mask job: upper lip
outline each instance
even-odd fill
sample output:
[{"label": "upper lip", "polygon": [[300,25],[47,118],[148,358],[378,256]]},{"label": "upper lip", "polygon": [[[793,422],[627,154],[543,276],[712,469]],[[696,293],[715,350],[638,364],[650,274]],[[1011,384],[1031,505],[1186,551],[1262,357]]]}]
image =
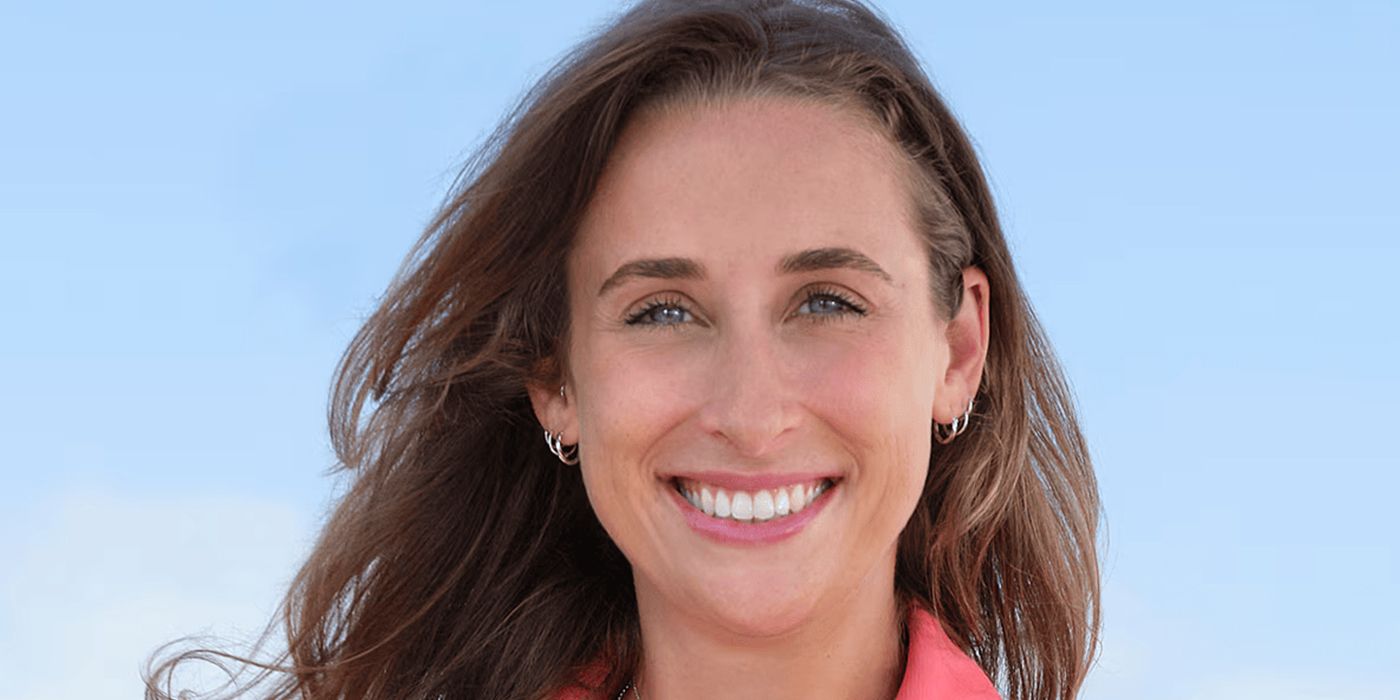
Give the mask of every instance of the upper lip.
[{"label": "upper lip", "polygon": [[758,473],[723,471],[697,471],[668,474],[665,478],[687,480],[733,490],[750,491],[773,489],[825,479],[838,480],[841,475],[831,472],[772,472]]}]

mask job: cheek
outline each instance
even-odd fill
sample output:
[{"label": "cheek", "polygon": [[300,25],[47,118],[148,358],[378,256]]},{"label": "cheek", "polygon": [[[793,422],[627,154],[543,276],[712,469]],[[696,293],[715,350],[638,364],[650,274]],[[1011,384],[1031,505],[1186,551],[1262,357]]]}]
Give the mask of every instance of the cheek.
[{"label": "cheek", "polygon": [[852,427],[847,431],[853,438],[862,437],[882,444],[914,427],[930,428],[936,358],[933,349],[897,327],[872,329],[869,333],[834,342],[811,345],[805,358],[804,391],[813,410]]},{"label": "cheek", "polygon": [[601,346],[575,349],[573,367],[579,386],[578,418],[581,466],[588,495],[601,522],[624,549],[632,531],[644,525],[639,521],[655,499],[656,483],[651,462],[665,457],[655,454],[663,439],[689,411],[686,402],[699,396],[698,385],[690,375],[698,374],[698,364],[672,352],[664,353],[652,348]]},{"label": "cheek", "polygon": [[931,447],[932,409],[937,359],[935,344],[917,342],[918,335],[903,332],[897,328],[885,328],[846,343],[834,343],[814,348],[808,359],[808,404],[821,421],[830,426],[855,461],[856,475],[863,485],[859,492],[868,507],[890,516],[877,518],[882,529],[897,520],[896,528],[901,528],[919,497],[927,472]]},{"label": "cheek", "polygon": [[693,454],[700,437],[686,426],[709,396],[713,367],[703,343],[599,344],[577,355],[576,376],[580,384],[578,414],[581,465],[585,488],[596,516],[613,541],[633,565],[657,575],[671,548],[663,521],[672,505],[659,495],[658,471]]},{"label": "cheek", "polygon": [[612,463],[636,463],[643,460],[652,442],[669,428],[682,420],[703,396],[705,365],[700,356],[683,345],[672,347],[631,347],[616,345],[599,348],[587,356],[582,375],[585,379],[584,400],[579,407],[580,438],[595,448],[594,455]]}]

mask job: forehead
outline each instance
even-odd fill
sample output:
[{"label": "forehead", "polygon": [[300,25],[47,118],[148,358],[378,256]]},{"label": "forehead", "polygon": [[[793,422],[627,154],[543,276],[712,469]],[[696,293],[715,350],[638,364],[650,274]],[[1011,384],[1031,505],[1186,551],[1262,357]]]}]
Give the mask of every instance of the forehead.
[{"label": "forehead", "polygon": [[905,256],[920,249],[909,225],[911,207],[902,164],[895,146],[860,115],[844,108],[790,98],[751,98],[710,105],[677,107],[640,113],[625,129],[606,166],[579,231],[571,274],[593,282],[621,262],[637,256],[685,256],[732,268],[747,263],[768,266],[795,250],[824,246],[851,246],[876,259],[882,265],[899,267],[893,256]]}]

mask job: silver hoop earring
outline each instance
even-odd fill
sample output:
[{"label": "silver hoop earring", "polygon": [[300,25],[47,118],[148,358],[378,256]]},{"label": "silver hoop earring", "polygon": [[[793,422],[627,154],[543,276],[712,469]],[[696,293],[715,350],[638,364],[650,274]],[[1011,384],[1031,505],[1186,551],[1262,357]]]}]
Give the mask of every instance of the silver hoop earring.
[{"label": "silver hoop earring", "polygon": [[552,453],[566,465],[575,465],[580,462],[577,456],[578,448],[577,444],[568,446],[569,451],[566,453],[565,448],[562,444],[562,432],[558,435],[554,435],[547,428],[544,432],[546,444]]},{"label": "silver hoop earring", "polygon": [[973,406],[974,400],[970,399],[967,408],[962,416],[954,419],[952,423],[948,424],[934,423],[934,436],[937,442],[942,445],[947,445],[966,430],[970,422],[970,417]]}]

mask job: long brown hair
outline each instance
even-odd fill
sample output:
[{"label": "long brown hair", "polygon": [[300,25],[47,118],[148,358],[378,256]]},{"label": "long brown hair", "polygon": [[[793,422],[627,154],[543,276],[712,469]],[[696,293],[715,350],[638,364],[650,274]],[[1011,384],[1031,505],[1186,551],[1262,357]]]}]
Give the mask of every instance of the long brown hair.
[{"label": "long brown hair", "polygon": [[853,0],[643,0],[572,52],[541,80],[465,168],[461,179],[346,352],[334,387],[329,418],[336,455],[354,477],[282,604],[287,649],[270,664],[207,648],[154,656],[146,674],[148,699],[168,698],[178,665],[200,659],[261,669],[254,682],[275,698],[540,698],[573,681],[590,662],[607,661],[605,688],[617,688],[638,662],[640,637],[630,568],[590,510],[577,469],[563,468],[545,447],[525,389],[527,382],[558,379],[568,322],[563,270],[577,225],[618,135],[637,109],[775,94],[860,108],[907,156],[912,194],[928,252],[935,303],[948,315],[960,305],[961,269],[978,265],[990,279],[990,344],[971,429],[948,446],[934,446],[922,502],[900,538],[896,579],[901,601],[927,606],[1011,699],[1060,700],[1076,696],[1097,650],[1100,612],[1096,543],[1099,507],[1094,475],[1067,385],[1018,282],[986,182],[969,141],[900,37],[875,11]]}]

